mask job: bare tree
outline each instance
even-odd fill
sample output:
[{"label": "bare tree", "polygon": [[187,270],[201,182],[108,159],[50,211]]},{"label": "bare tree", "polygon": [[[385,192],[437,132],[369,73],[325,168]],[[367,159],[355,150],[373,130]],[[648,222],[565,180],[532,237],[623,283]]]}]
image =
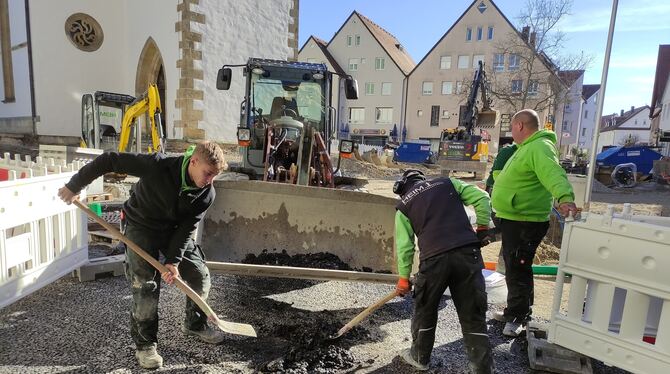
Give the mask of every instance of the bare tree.
[{"label": "bare tree", "polygon": [[561,55],[567,35],[558,29],[559,21],[569,14],[573,0],[527,0],[526,5],[517,18],[522,32],[513,31],[496,44],[492,66],[487,69],[489,73],[491,93],[497,107],[503,105],[513,112],[525,108],[531,108],[543,113],[547,109],[551,112],[566,102],[566,95],[569,88],[556,74],[561,70],[584,70],[592,58],[584,55]]}]

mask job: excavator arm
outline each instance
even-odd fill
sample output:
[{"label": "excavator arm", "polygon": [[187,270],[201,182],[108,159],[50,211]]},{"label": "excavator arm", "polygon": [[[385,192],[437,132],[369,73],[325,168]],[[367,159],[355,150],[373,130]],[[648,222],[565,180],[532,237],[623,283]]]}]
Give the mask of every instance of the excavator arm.
[{"label": "excavator arm", "polygon": [[122,124],[118,149],[121,152],[128,152],[130,143],[137,117],[147,113],[150,121],[151,144],[147,149],[149,153],[164,151],[164,135],[162,130],[161,115],[162,111],[160,101],[160,96],[156,84],[150,84],[147,91],[128,106],[122,120]]}]

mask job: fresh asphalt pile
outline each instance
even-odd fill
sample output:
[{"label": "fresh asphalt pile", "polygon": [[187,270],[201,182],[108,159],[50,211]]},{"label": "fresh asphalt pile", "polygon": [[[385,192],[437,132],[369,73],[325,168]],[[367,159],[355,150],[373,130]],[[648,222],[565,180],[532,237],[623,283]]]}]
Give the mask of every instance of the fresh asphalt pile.
[{"label": "fresh asphalt pile", "polygon": [[[338,329],[365,308],[389,292],[393,286],[350,282],[323,282],[255,277],[226,276],[213,274],[209,303],[222,319],[252,324],[257,329],[258,339],[230,335],[221,345],[212,346],[183,335],[179,329],[184,317],[184,297],[175,287],[163,286],[160,304],[159,351],[166,361],[161,371],[181,373],[348,373],[358,372],[391,373],[411,373],[411,369],[397,357],[398,352],[410,345],[411,298],[396,298],[378,310],[358,326],[338,340],[327,339]],[[0,310],[0,373],[127,373],[142,372],[134,357],[134,349],[129,332],[129,309],[132,299],[127,281],[122,277],[106,278],[84,283],[68,276]],[[459,324],[453,304],[447,296],[441,300],[435,348],[431,368],[432,373],[466,373],[467,366]],[[496,365],[499,373],[530,373],[525,339],[509,339],[501,336],[502,324],[489,320],[489,327]],[[610,373],[618,371],[596,364],[595,373]]]}]

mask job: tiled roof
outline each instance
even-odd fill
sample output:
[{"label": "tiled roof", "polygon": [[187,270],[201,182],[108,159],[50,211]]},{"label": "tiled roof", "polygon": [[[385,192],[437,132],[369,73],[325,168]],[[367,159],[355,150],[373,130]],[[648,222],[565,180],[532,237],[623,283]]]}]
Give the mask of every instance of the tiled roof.
[{"label": "tiled roof", "polygon": [[593,96],[600,88],[600,84],[589,84],[587,85],[583,85],[582,90],[582,96],[584,100],[587,100]]},{"label": "tiled roof", "polygon": [[[642,130],[645,128],[629,128],[624,126],[628,120],[636,115],[645,109],[649,110],[649,106],[645,105],[623,113],[623,115],[612,114],[610,115],[603,115],[601,118],[601,132],[612,131],[618,129],[637,129]],[[615,120],[615,125],[605,127],[606,124],[613,119]]]},{"label": "tiled roof", "polygon": [[325,41],[319,38],[312,35],[311,37],[316,43],[324,54],[333,68],[337,73],[344,74],[344,71],[334,58],[327,49],[327,47],[328,43]]},{"label": "tiled roof", "polygon": [[574,82],[581,76],[584,74],[584,70],[566,70],[564,71],[559,71],[558,74],[559,78],[563,80],[567,87],[571,87]]},{"label": "tiled roof", "polygon": [[412,71],[416,64],[401,44],[398,39],[380,26],[356,11],[354,12],[362,21],[371,33],[390,57],[404,74],[407,76]]}]

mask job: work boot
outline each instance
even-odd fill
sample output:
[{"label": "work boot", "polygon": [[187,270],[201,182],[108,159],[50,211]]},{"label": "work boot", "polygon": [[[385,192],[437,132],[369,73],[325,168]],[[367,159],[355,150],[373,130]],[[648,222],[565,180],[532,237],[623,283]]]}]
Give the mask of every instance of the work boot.
[{"label": "work boot", "polygon": [[209,325],[205,325],[202,330],[189,330],[186,326],[182,326],[182,332],[186,335],[190,335],[195,336],[199,338],[204,342],[211,344],[220,344],[225,338],[225,334],[221,331],[213,329]]},{"label": "work boot", "polygon": [[408,364],[421,371],[427,371],[430,367],[426,364],[422,364],[417,361],[412,357],[410,348],[403,350],[400,355],[403,360]]},{"label": "work boot", "polygon": [[139,365],[143,368],[148,369],[157,369],[163,366],[163,358],[156,352],[156,347],[152,346],[145,349],[137,349],[135,355],[138,360]]},{"label": "work boot", "polygon": [[514,322],[506,322],[505,326],[503,330],[503,335],[510,337],[517,337],[522,333],[525,331],[525,327],[522,323]]}]

